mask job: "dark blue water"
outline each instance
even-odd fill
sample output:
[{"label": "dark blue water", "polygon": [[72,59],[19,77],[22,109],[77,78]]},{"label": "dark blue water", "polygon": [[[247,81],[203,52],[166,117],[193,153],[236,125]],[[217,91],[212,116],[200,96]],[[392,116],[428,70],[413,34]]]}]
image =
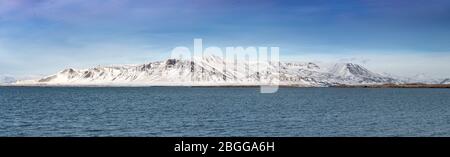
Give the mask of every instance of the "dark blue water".
[{"label": "dark blue water", "polygon": [[366,89],[316,88],[288,88],[280,89],[276,94],[260,94],[258,88],[199,88],[177,87],[121,88],[24,88],[0,87],[0,136],[450,136],[450,89]]}]

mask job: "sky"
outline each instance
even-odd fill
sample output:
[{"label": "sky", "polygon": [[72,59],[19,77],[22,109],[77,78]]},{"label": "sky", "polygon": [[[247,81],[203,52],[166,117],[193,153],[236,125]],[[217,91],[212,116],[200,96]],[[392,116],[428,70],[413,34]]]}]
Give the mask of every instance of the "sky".
[{"label": "sky", "polygon": [[450,0],[365,0],[331,1],[319,0],[311,1],[293,0],[128,0],[0,0],[0,74],[18,77],[26,77],[52,74],[65,68],[87,68],[100,65],[129,64],[136,64],[165,59],[170,56],[170,51],[177,46],[193,46],[193,38],[202,38],[204,46],[226,47],[231,46],[275,46],[280,47],[281,60],[295,60],[325,62],[354,62],[376,72],[384,72],[396,75],[412,77],[420,74],[432,78],[441,78],[450,77]]}]

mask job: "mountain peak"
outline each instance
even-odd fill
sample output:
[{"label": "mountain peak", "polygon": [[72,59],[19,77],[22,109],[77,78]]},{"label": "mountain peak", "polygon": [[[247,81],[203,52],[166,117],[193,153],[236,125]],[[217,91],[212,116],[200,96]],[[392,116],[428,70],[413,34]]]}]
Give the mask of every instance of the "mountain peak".
[{"label": "mountain peak", "polygon": [[73,68],[70,68],[66,69],[60,72],[62,73],[66,73],[70,74],[75,73],[75,70]]},{"label": "mountain peak", "polygon": [[147,86],[156,85],[160,86],[169,85],[210,85],[259,85],[261,82],[273,80],[276,76],[280,81],[280,85],[307,86],[327,86],[335,84],[359,84],[363,83],[368,84],[387,83],[391,83],[396,80],[374,73],[359,65],[351,63],[341,63],[337,64],[329,71],[320,70],[321,68],[316,64],[312,62],[287,62],[276,64],[267,64],[263,71],[249,69],[257,69],[258,64],[249,63],[239,64],[233,64],[233,69],[239,69],[245,71],[229,71],[225,70],[226,62],[222,57],[211,55],[191,60],[175,59],[174,58],[163,61],[159,61],[136,65],[110,66],[99,67],[82,70],[78,70],[70,68],[64,70],[56,74],[45,77],[41,79],[28,81],[18,81],[15,85],[74,85],[78,86],[87,85],[143,85]]},{"label": "mountain peak", "polygon": [[364,76],[378,75],[377,76],[379,75],[368,70],[362,66],[357,64],[351,63],[337,63],[331,68],[330,73],[343,77],[347,77]]},{"label": "mountain peak", "polygon": [[14,77],[10,76],[0,76],[0,84],[8,84],[16,82],[16,79]]},{"label": "mountain peak", "polygon": [[441,84],[450,84],[450,78],[448,78],[444,79],[444,80],[439,83]]}]

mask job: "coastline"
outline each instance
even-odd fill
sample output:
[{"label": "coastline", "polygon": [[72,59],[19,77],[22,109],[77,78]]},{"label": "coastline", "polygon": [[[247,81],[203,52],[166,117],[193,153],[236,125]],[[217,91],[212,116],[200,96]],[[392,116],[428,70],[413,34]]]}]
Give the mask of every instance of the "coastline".
[{"label": "coastline", "polygon": [[[178,87],[201,88],[258,88],[262,86],[268,86],[266,85],[8,85],[2,84],[0,87],[24,87],[22,88],[30,87],[53,88],[133,88],[154,87]],[[280,85],[277,87],[284,88],[450,88],[450,84],[416,84],[373,84],[351,85],[343,85],[321,86],[311,86],[289,85]]]},{"label": "coastline", "polygon": [[333,86],[331,87],[340,88],[450,88],[450,84],[417,84],[414,83],[410,84],[389,84],[371,85],[341,85]]}]

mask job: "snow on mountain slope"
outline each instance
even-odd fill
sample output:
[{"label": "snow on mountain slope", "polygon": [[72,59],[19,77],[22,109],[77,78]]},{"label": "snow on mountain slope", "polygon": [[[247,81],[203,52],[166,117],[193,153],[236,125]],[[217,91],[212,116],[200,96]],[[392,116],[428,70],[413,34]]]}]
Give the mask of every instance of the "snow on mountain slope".
[{"label": "snow on mountain slope", "polygon": [[[342,84],[369,84],[396,83],[398,80],[371,72],[360,65],[350,63],[340,64],[336,64],[333,68],[329,69],[322,68],[316,64],[310,62],[304,63],[282,62],[258,64],[257,62],[243,62],[236,64],[231,64],[219,57],[215,56],[210,56],[201,59],[185,60],[171,59],[138,65],[110,66],[104,66],[81,70],[69,68],[52,75],[36,80],[17,81],[14,85],[66,85],[70,86],[99,85],[126,86],[165,86],[178,85],[189,86],[193,85],[206,86],[250,85],[272,84],[279,79],[278,85],[306,86],[326,86]],[[229,69],[235,69],[230,71]]]},{"label": "snow on mountain slope", "polygon": [[4,76],[0,76],[0,84],[10,84],[16,82],[16,79],[13,77],[6,75]]},{"label": "snow on mountain slope", "polygon": [[450,84],[450,78],[445,79],[440,82],[440,84]]},{"label": "snow on mountain slope", "polygon": [[408,77],[404,79],[406,82],[411,83],[418,83],[435,84],[439,84],[445,79],[439,78],[431,78],[430,75],[423,73],[419,73],[421,74],[417,74],[411,77]]},{"label": "snow on mountain slope", "polygon": [[341,83],[346,84],[363,84],[382,83],[398,83],[399,81],[393,78],[372,72],[361,66],[357,64],[349,63],[339,63],[337,64],[336,64],[331,68],[329,72],[335,76],[337,76]]}]

